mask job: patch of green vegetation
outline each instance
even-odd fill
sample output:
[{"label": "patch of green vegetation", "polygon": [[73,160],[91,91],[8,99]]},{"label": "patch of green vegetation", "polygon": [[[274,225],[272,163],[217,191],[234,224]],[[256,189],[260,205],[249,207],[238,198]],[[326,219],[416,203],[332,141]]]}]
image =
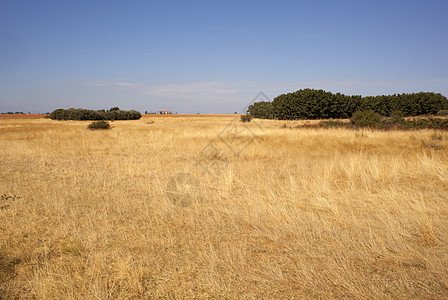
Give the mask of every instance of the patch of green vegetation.
[{"label": "patch of green vegetation", "polygon": [[253,103],[249,107],[247,112],[256,118],[287,120],[312,119],[344,119],[352,117],[358,111],[373,111],[383,116],[392,117],[393,119],[400,118],[400,115],[394,115],[394,112],[400,111],[402,117],[425,115],[431,115],[448,116],[448,99],[440,93],[426,92],[415,93],[372,96],[363,97],[359,95],[355,95],[349,96],[339,93],[334,94],[323,90],[307,89],[302,89],[295,92],[279,95],[271,102],[262,101]]},{"label": "patch of green vegetation", "polygon": [[253,117],[249,114],[246,114],[241,116],[241,121],[244,122],[251,122],[251,121]]},{"label": "patch of green vegetation", "polygon": [[136,120],[141,118],[141,113],[137,111],[133,110],[125,111],[127,110],[121,110],[117,107],[114,107],[107,111],[105,110],[72,109],[57,109],[50,114],[49,118],[56,120]]},{"label": "patch of green vegetation", "polygon": [[437,114],[437,115],[442,116],[448,116],[448,110],[444,109],[445,110],[440,110]]},{"label": "patch of green vegetation", "polygon": [[109,123],[101,120],[102,121],[95,121],[88,125],[88,129],[93,130],[104,130],[111,129],[111,127]]},{"label": "patch of green vegetation", "polygon": [[[332,120],[322,121],[316,124],[310,125],[309,124],[298,126],[298,128],[346,128],[350,129],[369,128],[384,130],[418,130],[425,129],[448,130],[448,119],[432,117],[422,118],[415,118],[407,120],[404,118],[402,113],[398,111],[394,112],[390,117],[383,116],[371,110],[363,111],[356,112],[350,120],[350,122],[346,122],[337,120]],[[443,139],[443,136],[434,136],[433,139]]]}]

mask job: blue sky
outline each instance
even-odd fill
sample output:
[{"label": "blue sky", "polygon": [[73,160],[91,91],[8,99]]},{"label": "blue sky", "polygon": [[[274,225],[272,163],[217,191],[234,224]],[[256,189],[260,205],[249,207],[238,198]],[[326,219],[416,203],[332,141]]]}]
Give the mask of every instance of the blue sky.
[{"label": "blue sky", "polygon": [[348,94],[374,95],[407,92],[434,91],[448,96],[448,1],[423,1],[283,1],[98,1],[46,1],[0,0],[0,111],[18,111],[45,112],[58,108],[79,107],[98,109],[114,107],[146,111],[169,110],[180,113],[231,113],[242,110],[261,90],[271,99],[282,93],[291,92],[303,88],[315,88]]}]

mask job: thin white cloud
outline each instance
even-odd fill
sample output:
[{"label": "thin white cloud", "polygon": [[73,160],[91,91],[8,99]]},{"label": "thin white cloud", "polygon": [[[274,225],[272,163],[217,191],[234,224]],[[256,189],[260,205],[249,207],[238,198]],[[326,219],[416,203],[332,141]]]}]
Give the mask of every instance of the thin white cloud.
[{"label": "thin white cloud", "polygon": [[[205,81],[183,82],[172,82],[156,84],[150,84],[138,82],[131,82],[125,79],[109,80],[97,80],[78,82],[72,83],[89,86],[105,86],[126,88],[145,95],[163,97],[182,97],[184,98],[238,94],[242,93],[262,91],[283,92],[295,91],[302,88],[311,88],[327,90],[335,92],[346,92],[355,91],[359,92],[376,90],[380,94],[382,90],[395,89],[400,90],[407,89],[407,92],[412,92],[425,87],[432,87],[436,86],[445,87],[448,83],[448,78],[420,79],[356,79],[348,78],[346,79],[329,79],[309,80],[290,82],[277,82],[243,81],[236,82],[228,81]],[[411,90],[413,86],[417,90]]]},{"label": "thin white cloud", "polygon": [[236,94],[241,91],[238,89],[232,88],[233,84],[229,83],[213,81],[183,82],[155,84],[149,84],[127,81],[123,79],[119,79],[115,80],[98,80],[71,82],[78,85],[104,87],[106,86],[113,87],[123,87],[145,95],[161,97],[177,97],[188,98],[202,96],[207,96],[227,94]]},{"label": "thin white cloud", "polygon": [[211,81],[213,82],[195,82],[175,83],[171,83],[148,85],[144,85],[138,86],[144,94],[149,95],[169,97],[169,96],[186,97],[195,97],[209,95],[232,94],[240,92],[239,90],[231,88],[224,83]]},{"label": "thin white cloud", "polygon": [[131,87],[136,85],[133,83],[122,80],[92,80],[94,81],[80,82],[80,84],[90,86],[108,86],[127,87]]},{"label": "thin white cloud", "polygon": [[406,92],[433,91],[448,95],[448,90],[444,87],[448,86],[448,78],[420,79],[355,79],[351,78],[341,79],[331,79],[311,80],[284,82],[240,81],[227,81],[223,80],[205,81],[156,83],[152,84],[130,81],[125,79],[107,80],[97,80],[77,82],[71,84],[102,88],[108,88],[108,92],[112,92],[117,89],[118,94],[129,93],[135,101],[146,102],[145,107],[149,106],[154,109],[165,109],[182,112],[192,112],[196,111],[209,112],[229,112],[238,111],[247,106],[258,93],[262,91],[272,100],[277,96],[284,93],[293,92],[305,88],[323,89],[334,93],[338,92],[348,95],[363,95],[363,96]]}]

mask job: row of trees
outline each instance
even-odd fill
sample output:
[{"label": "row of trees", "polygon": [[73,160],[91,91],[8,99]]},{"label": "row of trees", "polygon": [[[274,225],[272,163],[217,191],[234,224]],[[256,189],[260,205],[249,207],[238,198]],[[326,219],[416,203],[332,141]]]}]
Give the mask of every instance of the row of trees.
[{"label": "row of trees", "polygon": [[120,110],[117,106],[108,110],[99,110],[77,109],[56,109],[48,116],[52,119],[57,120],[136,120],[141,118],[141,113],[137,111],[133,110],[125,111],[127,110]]},{"label": "row of trees", "polygon": [[401,111],[405,116],[428,115],[437,114],[439,111],[448,109],[448,99],[444,96],[440,94],[425,92],[406,94],[400,94],[364,97],[357,95],[353,96],[349,96],[339,93],[335,94],[321,90],[307,89],[302,89],[292,93],[283,94],[277,97],[271,102],[254,102],[248,109],[248,113],[257,118],[289,120],[300,119],[309,119],[350,118],[355,112],[360,111],[372,110],[384,116],[389,116],[395,111]]}]

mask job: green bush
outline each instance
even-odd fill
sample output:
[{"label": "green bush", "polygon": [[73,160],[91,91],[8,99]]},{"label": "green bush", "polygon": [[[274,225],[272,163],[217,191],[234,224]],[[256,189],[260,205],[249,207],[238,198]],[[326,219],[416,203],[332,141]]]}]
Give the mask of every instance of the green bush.
[{"label": "green bush", "polygon": [[363,97],[359,95],[348,96],[340,93],[335,94],[321,90],[309,89],[302,89],[295,92],[279,95],[272,102],[272,109],[267,102],[255,102],[249,107],[248,112],[258,118],[275,118],[281,120],[314,119],[341,119],[350,118],[357,111],[363,111],[372,110],[384,116],[391,116],[394,111],[401,111],[404,117],[422,115],[433,115],[441,111],[448,111],[448,99],[444,96],[438,93],[426,92],[407,94],[401,94],[370,96]]},{"label": "green bush", "polygon": [[394,124],[400,124],[404,123],[405,120],[404,115],[402,111],[401,111],[396,110],[391,113],[390,117],[392,120]]},{"label": "green bush", "polygon": [[109,123],[105,121],[101,120],[99,121],[95,121],[88,125],[88,129],[93,130],[104,130],[111,129],[111,127]]},{"label": "green bush", "polygon": [[351,124],[352,124],[359,127],[381,127],[381,122],[384,118],[379,114],[372,110],[368,110],[366,111],[361,111],[355,112],[350,120]]},{"label": "green bush", "polygon": [[400,111],[393,111],[390,116],[391,117],[385,118],[383,118],[378,127],[380,127],[383,129],[389,129],[400,128],[405,125],[406,121],[404,117],[404,114]]},{"label": "green bush", "polygon": [[247,114],[248,113],[255,118],[269,119],[273,119],[274,117],[274,111],[272,102],[262,101],[260,102],[256,102],[249,106],[247,110]]},{"label": "green bush", "polygon": [[241,116],[241,121],[244,122],[251,122],[251,121],[253,117],[249,114],[246,114]]},{"label": "green bush", "polygon": [[136,120],[141,118],[141,113],[137,111],[133,110],[127,111],[123,110],[119,110],[117,106],[107,111],[103,110],[99,110],[77,109],[57,109],[50,114],[50,118],[56,120]]}]

